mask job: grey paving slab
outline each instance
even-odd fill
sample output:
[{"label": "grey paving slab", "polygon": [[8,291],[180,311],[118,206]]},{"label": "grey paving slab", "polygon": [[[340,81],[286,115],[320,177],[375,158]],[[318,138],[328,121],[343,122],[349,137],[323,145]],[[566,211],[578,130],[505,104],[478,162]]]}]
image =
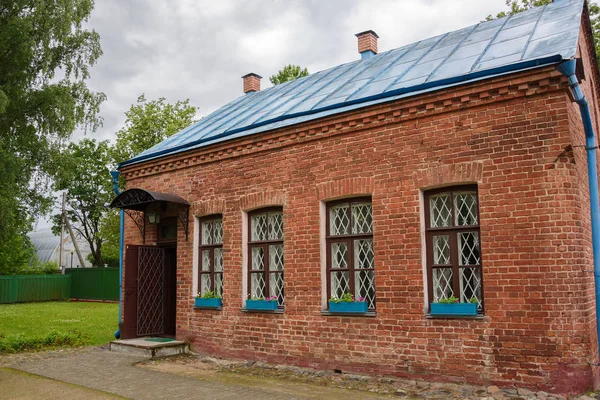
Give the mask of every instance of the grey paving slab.
[{"label": "grey paving slab", "polygon": [[[321,390],[326,398],[352,398],[341,390],[332,397],[330,390],[315,386],[311,388],[299,387],[298,394],[290,394],[290,386],[283,383],[282,387],[262,385],[260,381],[251,385],[205,379],[172,374],[135,366],[137,362],[148,360],[147,358],[123,353],[112,352],[99,348],[88,348],[75,352],[71,352],[46,358],[18,359],[8,367],[37,375],[129,398],[142,400],[147,399],[256,399],[266,400],[275,399],[311,399],[320,398],[319,394]],[[362,399],[371,398],[369,394],[352,393]]]}]

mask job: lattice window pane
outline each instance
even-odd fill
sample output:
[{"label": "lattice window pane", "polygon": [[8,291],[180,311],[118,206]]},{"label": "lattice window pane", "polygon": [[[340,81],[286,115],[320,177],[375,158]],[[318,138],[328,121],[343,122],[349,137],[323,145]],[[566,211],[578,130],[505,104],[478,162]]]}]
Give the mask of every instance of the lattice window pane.
[{"label": "lattice window pane", "polygon": [[344,269],[348,268],[348,246],[345,242],[338,243],[331,243],[331,258],[332,262],[331,264],[331,268],[336,269]]},{"label": "lattice window pane", "polygon": [[284,262],[283,245],[269,245],[269,256],[270,260],[269,265],[269,271],[283,271],[284,266]]},{"label": "lattice window pane", "polygon": [[214,280],[215,280],[214,285],[214,289],[216,293],[219,297],[222,297],[223,281],[223,274],[221,273],[215,273]]},{"label": "lattice window pane", "polygon": [[433,292],[434,302],[451,297],[455,294],[454,293],[452,287],[452,269],[448,268],[437,268],[433,270]]},{"label": "lattice window pane", "polygon": [[442,193],[444,194],[433,195],[429,197],[430,207],[430,225],[432,228],[439,227],[447,227],[451,225],[451,202],[450,195],[446,193]]},{"label": "lattice window pane", "polygon": [[339,298],[350,291],[349,282],[349,271],[331,271],[331,298]]},{"label": "lattice window pane", "polygon": [[372,207],[371,203],[357,203],[351,205],[352,211],[352,218],[353,222],[352,229],[352,233],[354,234],[373,233],[373,226]]},{"label": "lattice window pane", "polygon": [[217,219],[213,221],[213,232],[214,238],[213,243],[216,244],[222,244],[223,242],[223,228],[222,219]]},{"label": "lattice window pane", "polygon": [[267,219],[266,214],[259,214],[251,216],[251,241],[262,241],[267,240]]},{"label": "lattice window pane", "polygon": [[361,271],[355,271],[355,300],[357,300],[361,297],[367,301],[369,308],[375,308],[375,287],[374,270],[363,270]]},{"label": "lattice window pane", "polygon": [[265,297],[265,282],[263,273],[251,273],[251,298],[258,298]]},{"label": "lattice window pane", "polygon": [[252,250],[252,270],[264,270],[264,249],[261,247],[253,247]]},{"label": "lattice window pane", "polygon": [[202,244],[204,245],[208,245],[213,244],[213,221],[205,221],[203,222],[202,223]]},{"label": "lattice window pane", "polygon": [[214,271],[217,272],[222,272],[223,270],[223,252],[222,248],[214,248]]},{"label": "lattice window pane", "polygon": [[207,249],[202,251],[202,271],[210,271],[211,261],[210,252],[211,251]]},{"label": "lattice window pane", "polygon": [[481,309],[482,302],[481,289],[481,273],[480,268],[459,268],[460,276],[460,298],[461,302],[469,302],[473,298],[477,299],[478,304],[478,308]]},{"label": "lattice window pane", "polygon": [[280,212],[273,212],[268,214],[269,231],[268,235],[270,240],[283,240],[283,214]]},{"label": "lattice window pane", "polygon": [[330,209],[330,235],[345,235],[350,233],[350,228],[349,209],[349,205],[346,203],[341,205],[332,206]]},{"label": "lattice window pane", "polygon": [[477,197],[476,192],[457,192],[454,196],[456,217],[455,215],[455,222],[457,226],[478,225]]},{"label": "lattice window pane", "polygon": [[211,279],[210,274],[202,274],[201,277],[201,295],[203,295],[207,292],[210,291],[211,285]]},{"label": "lattice window pane", "polygon": [[458,235],[459,263],[460,266],[480,265],[481,263],[480,251],[479,236],[478,232],[460,232]]},{"label": "lattice window pane", "polygon": [[284,280],[283,273],[270,273],[269,276],[270,280],[269,287],[269,292],[270,290],[269,296],[276,296],[278,300],[278,305],[283,307],[284,303]]},{"label": "lattice window pane", "polygon": [[446,265],[450,264],[450,253],[449,236],[445,235],[441,236],[433,236],[433,257],[435,265]]},{"label": "lattice window pane", "polygon": [[364,239],[360,240],[354,240],[354,269],[370,269],[374,268],[374,263],[373,240],[371,239]]}]

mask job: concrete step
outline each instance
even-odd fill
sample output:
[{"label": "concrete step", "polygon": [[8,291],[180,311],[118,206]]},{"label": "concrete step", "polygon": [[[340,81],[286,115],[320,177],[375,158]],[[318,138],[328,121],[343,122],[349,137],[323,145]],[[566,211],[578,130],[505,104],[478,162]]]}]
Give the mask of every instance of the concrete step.
[{"label": "concrete step", "polygon": [[150,358],[159,357],[164,357],[187,353],[189,352],[189,344],[183,341],[174,340],[166,341],[159,341],[147,340],[150,339],[164,339],[162,338],[143,337],[133,339],[117,340],[110,342],[110,349],[112,351],[121,352]]}]

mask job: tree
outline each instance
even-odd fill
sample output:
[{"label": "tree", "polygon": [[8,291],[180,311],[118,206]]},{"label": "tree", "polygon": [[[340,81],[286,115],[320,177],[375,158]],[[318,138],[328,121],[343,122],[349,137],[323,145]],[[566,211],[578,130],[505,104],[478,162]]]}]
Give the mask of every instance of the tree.
[{"label": "tree", "polygon": [[116,163],[128,160],[162,141],[195,122],[195,116],[197,112],[197,108],[189,104],[189,99],[178,101],[174,104],[167,103],[165,98],[148,101],[143,94],[138,97],[137,102],[125,114],[127,118],[124,127],[116,133],[117,139],[113,153]]},{"label": "tree", "polygon": [[[113,164],[128,160],[145,150],[157,144],[181,130],[194,123],[197,108],[191,105],[189,99],[171,104],[164,98],[148,101],[143,94],[138,97],[137,102],[125,114],[127,118],[124,127],[117,132],[117,141],[110,151]],[[102,245],[102,261],[112,265],[118,262],[119,254],[119,213],[113,210],[105,210],[100,220],[98,236]],[[105,177],[110,183],[110,177],[107,171]]]},{"label": "tree", "polygon": [[[58,191],[65,190],[67,195],[67,217],[71,223],[73,229],[86,240],[91,250],[92,262],[95,266],[103,266],[102,246],[105,240],[105,236],[101,234],[101,223],[108,208],[107,207],[113,197],[111,180],[109,172],[112,160],[110,154],[110,141],[97,141],[93,139],[84,139],[77,143],[71,143],[61,157],[59,172],[56,177],[54,188]],[[54,232],[58,233],[60,229],[60,214],[54,217]]]},{"label": "tree", "polygon": [[[489,15],[486,18],[487,21],[512,15],[537,7],[552,3],[552,0],[506,0],[506,4],[509,10],[500,12],[495,16]],[[588,2],[589,11],[592,28],[594,39],[597,58],[597,63],[600,64],[600,7],[596,3]]]},{"label": "tree", "polygon": [[290,65],[283,66],[283,69],[279,70],[277,74],[270,77],[270,82],[274,85],[278,85],[290,81],[294,80],[301,77],[308,76],[309,74],[307,68],[302,69],[299,65]]},{"label": "tree", "polygon": [[30,230],[35,216],[48,211],[52,203],[50,196],[50,178],[56,170],[54,156],[62,150],[73,131],[78,127],[93,130],[102,122],[97,116],[99,105],[105,98],[104,94],[91,92],[86,85],[90,67],[102,54],[97,33],[83,28],[94,6],[93,0],[72,0],[50,1],[28,0],[5,0],[0,3],[0,172],[2,176],[2,189],[0,193],[0,274],[24,267],[33,250],[25,233]]},{"label": "tree", "polygon": [[120,242],[120,220],[119,211],[112,209],[108,209],[101,218],[100,223],[100,236],[102,240],[102,254],[103,262],[111,266],[119,266]]}]

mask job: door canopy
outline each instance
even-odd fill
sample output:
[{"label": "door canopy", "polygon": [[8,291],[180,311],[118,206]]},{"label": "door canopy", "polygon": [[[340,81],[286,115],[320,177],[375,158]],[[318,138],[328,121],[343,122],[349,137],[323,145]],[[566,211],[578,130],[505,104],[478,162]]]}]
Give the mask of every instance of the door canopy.
[{"label": "door canopy", "polygon": [[187,241],[188,235],[189,211],[190,203],[176,194],[156,192],[137,188],[133,188],[122,192],[111,202],[110,207],[122,209],[131,217],[136,224],[142,235],[143,240],[145,243],[146,212],[165,210],[170,205],[177,210],[178,217],[184,228],[185,236]]}]

